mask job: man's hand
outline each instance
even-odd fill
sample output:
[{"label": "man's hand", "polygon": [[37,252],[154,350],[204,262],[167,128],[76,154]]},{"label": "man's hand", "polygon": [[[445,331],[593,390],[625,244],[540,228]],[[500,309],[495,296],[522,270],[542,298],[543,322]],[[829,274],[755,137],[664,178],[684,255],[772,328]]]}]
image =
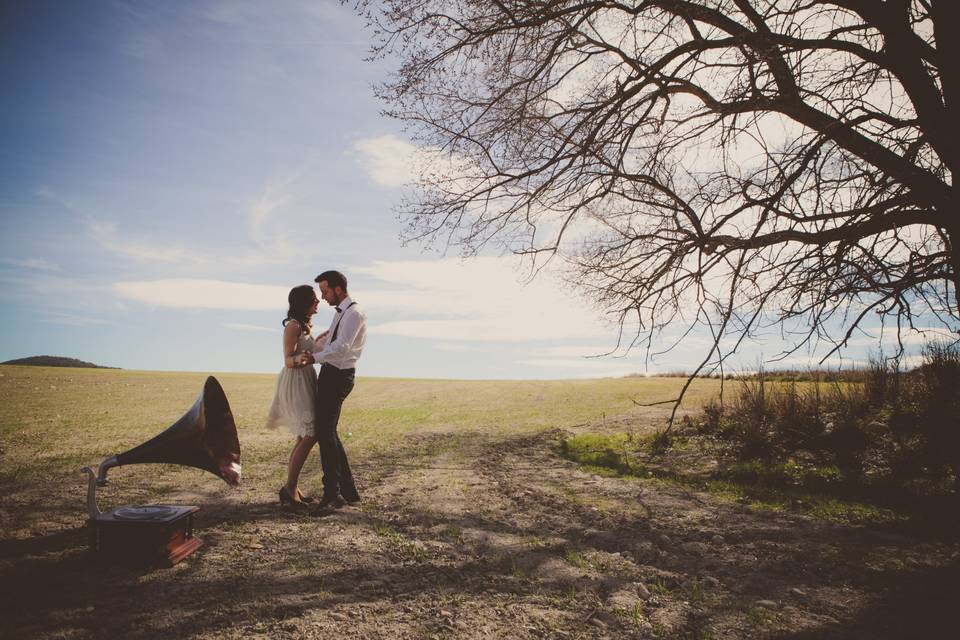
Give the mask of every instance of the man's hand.
[{"label": "man's hand", "polygon": [[303,366],[310,365],[315,363],[315,359],[312,353],[305,353],[301,355],[300,364]]},{"label": "man's hand", "polygon": [[327,338],[330,330],[326,330],[321,333],[317,335],[314,339],[315,348],[319,349],[323,348],[326,344]]}]

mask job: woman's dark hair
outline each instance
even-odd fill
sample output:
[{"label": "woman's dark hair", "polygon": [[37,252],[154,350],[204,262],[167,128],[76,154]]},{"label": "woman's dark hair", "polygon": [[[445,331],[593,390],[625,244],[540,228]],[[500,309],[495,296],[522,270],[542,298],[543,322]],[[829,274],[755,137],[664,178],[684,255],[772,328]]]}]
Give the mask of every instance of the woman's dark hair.
[{"label": "woman's dark hair", "polygon": [[314,288],[310,285],[300,285],[295,287],[289,292],[288,297],[289,308],[286,317],[282,323],[284,326],[291,320],[295,320],[299,322],[302,333],[309,333],[310,329],[310,325],[308,317],[308,313],[313,305],[315,299]]}]

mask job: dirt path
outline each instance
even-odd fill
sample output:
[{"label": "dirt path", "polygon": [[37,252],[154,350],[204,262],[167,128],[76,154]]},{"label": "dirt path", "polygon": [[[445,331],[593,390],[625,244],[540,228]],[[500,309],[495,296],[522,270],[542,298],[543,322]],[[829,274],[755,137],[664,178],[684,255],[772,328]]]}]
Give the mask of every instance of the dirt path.
[{"label": "dirt path", "polygon": [[403,449],[356,462],[365,503],[321,519],[280,510],[265,487],[253,489],[255,495],[170,496],[170,501],[197,500],[205,504],[199,525],[207,547],[171,570],[151,571],[99,566],[85,551],[85,530],[79,523],[54,533],[0,543],[0,573],[4,593],[2,637],[193,637],[548,638],[746,638],[957,637],[958,543],[907,532],[834,525],[813,519],[760,511],[651,480],[603,478],[587,474],[554,452],[559,430],[531,436],[497,440],[482,433],[421,435],[408,441]]}]

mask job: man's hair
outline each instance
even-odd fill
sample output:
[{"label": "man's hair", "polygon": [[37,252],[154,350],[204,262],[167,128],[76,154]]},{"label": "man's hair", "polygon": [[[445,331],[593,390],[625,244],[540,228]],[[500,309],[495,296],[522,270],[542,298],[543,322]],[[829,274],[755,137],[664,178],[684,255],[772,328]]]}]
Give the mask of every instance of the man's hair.
[{"label": "man's hair", "polygon": [[318,283],[322,281],[326,281],[329,287],[332,288],[341,287],[346,293],[347,289],[347,280],[345,276],[338,271],[333,270],[329,270],[322,273],[315,278],[315,282]]}]

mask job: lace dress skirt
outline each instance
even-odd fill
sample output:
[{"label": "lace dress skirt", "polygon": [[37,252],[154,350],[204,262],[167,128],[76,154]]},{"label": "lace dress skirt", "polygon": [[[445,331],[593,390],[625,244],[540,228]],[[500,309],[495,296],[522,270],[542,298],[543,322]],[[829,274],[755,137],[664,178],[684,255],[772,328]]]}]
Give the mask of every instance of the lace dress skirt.
[{"label": "lace dress skirt", "polygon": [[[278,377],[274,396],[267,420],[267,428],[275,428],[284,424],[292,434],[299,436],[314,436],[315,410],[317,379],[314,367],[309,365],[295,368],[283,368]],[[294,355],[313,350],[313,340],[308,336],[302,336],[298,342],[298,348]]]}]

